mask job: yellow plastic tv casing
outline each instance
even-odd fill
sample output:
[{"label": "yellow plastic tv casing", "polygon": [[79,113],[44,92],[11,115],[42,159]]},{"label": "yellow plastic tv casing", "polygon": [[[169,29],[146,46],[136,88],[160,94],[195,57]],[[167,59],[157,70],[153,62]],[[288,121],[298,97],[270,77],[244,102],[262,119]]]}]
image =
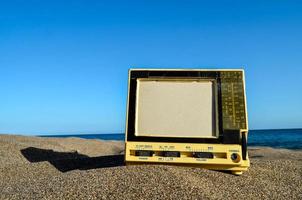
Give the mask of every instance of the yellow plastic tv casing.
[{"label": "yellow plastic tv casing", "polygon": [[[128,92],[126,122],[125,151],[125,161],[126,165],[150,164],[165,164],[200,167],[213,170],[227,170],[236,175],[241,175],[243,171],[246,171],[250,165],[247,149],[248,126],[246,100],[244,71],[240,69],[152,69],[129,69]],[[155,72],[160,74],[175,73],[176,77],[171,77],[175,80],[192,80],[191,73],[209,74],[219,77],[219,86],[221,91],[220,102],[221,115],[224,115],[218,119],[224,123],[221,125],[219,135],[225,133],[230,130],[237,130],[238,136],[240,142],[236,143],[212,142],[182,142],[166,139],[162,141],[160,137],[155,141],[148,137],[139,140],[133,139],[128,139],[128,136],[133,135],[133,130],[129,129],[129,104],[131,103],[137,108],[137,103],[131,102],[130,95],[131,74],[136,73],[148,74]],[[204,75],[200,75],[200,80],[212,78]],[[190,74],[185,77],[177,77],[182,73]],[[167,152],[172,152],[171,156],[162,155]],[[137,154],[137,152],[147,152],[149,155],[141,154]],[[224,137],[226,141],[229,140],[227,133]],[[149,79],[159,79],[157,75]],[[160,79],[171,78],[161,76]],[[137,77],[140,79],[146,79],[146,77]]]}]

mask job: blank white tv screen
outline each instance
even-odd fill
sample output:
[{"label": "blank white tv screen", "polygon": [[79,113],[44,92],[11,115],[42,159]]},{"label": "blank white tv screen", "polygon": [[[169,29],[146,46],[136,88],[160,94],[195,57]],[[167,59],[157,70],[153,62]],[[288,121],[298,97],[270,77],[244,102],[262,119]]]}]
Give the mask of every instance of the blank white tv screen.
[{"label": "blank white tv screen", "polygon": [[136,105],[135,136],[162,137],[173,137],[196,138],[210,138],[217,137],[216,124],[216,114],[215,85],[213,80],[174,80],[160,79],[156,80],[138,79],[137,82]]}]

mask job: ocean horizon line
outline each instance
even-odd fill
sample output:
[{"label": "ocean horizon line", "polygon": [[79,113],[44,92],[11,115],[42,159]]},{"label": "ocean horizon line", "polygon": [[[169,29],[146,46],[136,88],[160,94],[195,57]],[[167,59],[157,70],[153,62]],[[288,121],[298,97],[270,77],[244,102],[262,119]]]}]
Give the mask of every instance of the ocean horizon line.
[{"label": "ocean horizon line", "polygon": [[[66,133],[60,134],[44,134],[32,135],[34,136],[38,136],[55,135],[99,135],[116,134],[125,134],[125,132],[119,132],[113,133],[115,132],[104,133],[105,132],[101,133],[68,133],[64,134]],[[274,131],[291,130],[302,130],[302,128],[278,128],[270,129],[266,128],[264,129],[249,129],[249,131]]]},{"label": "ocean horizon line", "polygon": [[[75,136],[80,135],[112,135],[125,134],[125,132],[102,132],[98,133],[97,131],[87,131],[86,133],[82,131],[78,132],[76,132],[56,133],[35,134],[29,133],[0,133],[0,135],[15,135],[32,136],[38,136],[36,137],[45,136],[54,136],[59,135],[57,136],[67,135],[71,135]],[[301,128],[276,128],[268,129],[270,128],[258,129],[249,129],[249,131],[274,131],[291,130],[302,130],[302,126]]]}]

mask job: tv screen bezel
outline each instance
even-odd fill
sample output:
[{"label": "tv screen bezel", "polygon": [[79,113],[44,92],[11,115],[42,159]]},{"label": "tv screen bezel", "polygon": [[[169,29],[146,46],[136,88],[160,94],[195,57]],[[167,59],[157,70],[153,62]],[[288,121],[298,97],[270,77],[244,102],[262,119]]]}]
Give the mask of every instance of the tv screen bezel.
[{"label": "tv screen bezel", "polygon": [[[128,95],[127,112],[126,137],[126,141],[141,142],[160,142],[183,143],[208,143],[241,144],[240,129],[232,130],[224,130],[223,127],[222,102],[221,91],[221,70],[208,70],[210,71],[202,70],[156,70],[134,69],[129,71]],[[164,78],[186,79],[190,78],[207,79],[212,79],[216,81],[217,85],[217,118],[218,128],[219,134],[217,138],[197,138],[175,137],[157,137],[135,136],[135,123],[136,103],[136,99],[137,79],[140,78],[151,78],[149,79]],[[242,72],[240,69],[238,72]]]}]

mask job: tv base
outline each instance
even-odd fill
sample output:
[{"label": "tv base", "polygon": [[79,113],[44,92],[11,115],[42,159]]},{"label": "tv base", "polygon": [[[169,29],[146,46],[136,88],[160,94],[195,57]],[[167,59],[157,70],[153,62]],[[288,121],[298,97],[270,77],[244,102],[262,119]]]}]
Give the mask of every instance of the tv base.
[{"label": "tv base", "polygon": [[235,175],[240,175],[250,167],[250,162],[247,154],[244,161],[242,151],[242,145],[224,144],[204,144],[172,143],[165,143],[137,142],[127,142],[126,145],[125,159],[126,165],[156,164],[163,164],[183,166],[198,167],[213,170],[224,171],[228,171]]}]

